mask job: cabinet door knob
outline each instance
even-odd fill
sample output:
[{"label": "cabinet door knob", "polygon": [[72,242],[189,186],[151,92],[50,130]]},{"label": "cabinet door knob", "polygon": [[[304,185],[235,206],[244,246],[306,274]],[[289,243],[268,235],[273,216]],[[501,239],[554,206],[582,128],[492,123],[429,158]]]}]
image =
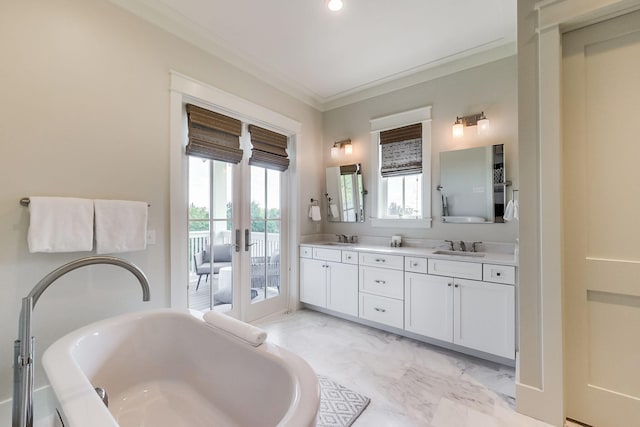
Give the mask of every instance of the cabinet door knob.
[{"label": "cabinet door knob", "polygon": [[383,312],[382,313],[386,312],[386,309],[381,308],[377,307],[374,308],[374,309],[379,312]]},{"label": "cabinet door knob", "polygon": [[452,283],[448,283],[448,287],[451,287],[452,285]]},{"label": "cabinet door knob", "polygon": [[457,284],[455,284],[454,287],[457,288],[460,286]]}]

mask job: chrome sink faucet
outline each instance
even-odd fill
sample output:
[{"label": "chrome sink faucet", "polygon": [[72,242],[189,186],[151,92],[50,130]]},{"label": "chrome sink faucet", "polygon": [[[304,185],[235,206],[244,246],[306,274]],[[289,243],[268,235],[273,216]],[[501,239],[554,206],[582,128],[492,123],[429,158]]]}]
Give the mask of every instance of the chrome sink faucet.
[{"label": "chrome sink faucet", "polygon": [[472,243],[472,247],[471,252],[477,252],[478,246],[479,245],[483,243],[484,242],[478,241]]},{"label": "chrome sink faucet", "polygon": [[455,251],[454,244],[452,240],[445,240],[446,243],[449,243],[449,250],[454,251]]},{"label": "chrome sink faucet", "polygon": [[91,256],[70,262],[53,271],[40,280],[27,296],[22,299],[22,306],[19,323],[19,331],[18,338],[14,343],[14,377],[12,427],[33,427],[33,419],[34,340],[31,334],[31,317],[36,304],[43,292],[60,277],[74,270],[85,266],[97,264],[109,264],[121,267],[131,272],[138,280],[142,288],[143,301],[150,301],[150,293],[148,281],[144,273],[135,265],[125,260],[109,256]]},{"label": "chrome sink faucet", "polygon": [[337,238],[338,236],[338,241],[341,243],[348,243],[349,241],[349,237],[347,235],[341,234],[336,234]]},{"label": "chrome sink faucet", "polygon": [[465,252],[466,250],[466,245],[464,241],[459,241],[460,251],[461,251]]}]

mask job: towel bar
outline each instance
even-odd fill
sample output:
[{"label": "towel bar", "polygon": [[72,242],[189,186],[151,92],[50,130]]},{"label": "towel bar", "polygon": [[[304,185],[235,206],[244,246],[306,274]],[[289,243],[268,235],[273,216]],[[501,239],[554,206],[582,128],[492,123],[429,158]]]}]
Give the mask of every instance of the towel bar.
[{"label": "towel bar", "polygon": [[[30,198],[26,197],[20,199],[20,205],[27,207],[29,206],[30,202]],[[148,207],[151,207],[151,204],[147,204]]]}]

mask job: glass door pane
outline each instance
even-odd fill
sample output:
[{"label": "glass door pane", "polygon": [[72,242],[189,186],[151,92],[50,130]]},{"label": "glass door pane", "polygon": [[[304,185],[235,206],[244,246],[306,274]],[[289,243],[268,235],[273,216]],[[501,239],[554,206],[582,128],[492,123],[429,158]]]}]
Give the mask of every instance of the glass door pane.
[{"label": "glass door pane", "polygon": [[190,267],[189,294],[189,308],[203,311],[211,309],[223,311],[230,310],[233,305],[233,206],[232,199],[233,193],[232,164],[189,157],[189,245]]},{"label": "glass door pane", "polygon": [[281,211],[280,182],[281,176],[279,172],[251,165],[250,173],[251,177],[250,232],[251,253],[250,262],[250,277],[251,287],[250,298],[252,304],[280,295],[280,284],[281,270],[280,266],[281,224]]}]

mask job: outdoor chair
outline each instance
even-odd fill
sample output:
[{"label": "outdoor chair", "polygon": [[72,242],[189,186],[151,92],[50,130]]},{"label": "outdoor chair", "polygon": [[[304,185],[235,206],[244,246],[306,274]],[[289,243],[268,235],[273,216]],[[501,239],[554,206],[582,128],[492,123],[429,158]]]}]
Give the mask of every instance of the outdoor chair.
[{"label": "outdoor chair", "polygon": [[198,290],[202,276],[205,275],[205,284],[211,274],[217,275],[222,267],[232,266],[232,259],[231,244],[220,244],[218,245],[213,245],[213,265],[211,262],[211,253],[206,249],[194,255],[195,272],[198,274],[198,282],[196,287],[196,291]]},{"label": "outdoor chair", "polygon": [[211,273],[211,265],[208,259],[205,263],[205,257],[206,251],[195,253],[194,258],[195,271],[198,276],[198,280],[196,288],[196,292],[198,290],[202,276],[205,275],[205,282],[208,280]]}]

